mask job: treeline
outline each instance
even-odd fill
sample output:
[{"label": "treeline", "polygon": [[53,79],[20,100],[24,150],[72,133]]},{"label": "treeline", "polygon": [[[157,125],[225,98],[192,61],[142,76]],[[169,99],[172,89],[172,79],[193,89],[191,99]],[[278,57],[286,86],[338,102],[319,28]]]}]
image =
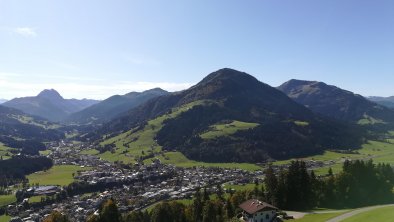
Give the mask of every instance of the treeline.
[{"label": "treeline", "polygon": [[20,182],[26,180],[26,175],[39,171],[45,170],[51,168],[53,164],[52,160],[46,157],[41,156],[37,157],[13,156],[13,158],[0,161],[0,187],[6,187]]},{"label": "treeline", "polygon": [[265,187],[266,185],[266,201],[273,204],[282,209],[299,210],[311,209],[316,207],[342,208],[347,207],[351,208],[377,204],[389,203],[394,200],[392,190],[394,183],[394,172],[390,165],[386,164],[373,164],[372,160],[367,162],[356,160],[358,161],[345,161],[342,172],[334,176],[330,168],[327,177],[321,178],[317,178],[313,171],[309,174],[304,162],[298,161],[292,162],[287,170],[281,169],[276,175],[271,167],[266,170]]},{"label": "treeline", "polygon": [[32,139],[34,140],[17,140],[13,138],[9,137],[2,136],[1,138],[0,136],[0,142],[9,147],[20,149],[20,152],[23,154],[34,155],[39,155],[39,151],[45,150],[46,148],[45,144],[44,144],[38,140]]},{"label": "treeline", "polygon": [[[364,142],[363,138],[365,131],[360,127],[331,120],[318,120],[310,119],[307,126],[300,126],[291,121],[285,121],[278,116],[265,115],[259,118],[247,115],[243,112],[237,112],[238,109],[227,109],[213,103],[212,105],[196,106],[186,112],[182,113],[175,118],[171,118],[165,121],[161,130],[157,133],[156,138],[158,142],[165,150],[177,149],[190,159],[207,162],[261,162],[270,158],[279,159],[285,159],[318,154],[324,151],[324,148],[333,149],[344,149],[347,147],[358,147]],[[227,120],[236,120],[250,122],[261,123],[259,126],[249,130],[239,131],[230,136],[224,136],[208,140],[200,138],[200,134],[208,130],[211,125],[212,125]]]},{"label": "treeline", "polygon": [[237,206],[249,198],[257,198],[261,199],[264,192],[264,186],[260,186],[256,183],[256,188],[252,190],[235,192],[226,198],[224,192],[219,184],[216,188],[215,194],[207,192],[207,189],[201,189],[197,190],[192,203],[188,205],[175,201],[162,202],[153,207],[152,211],[135,211],[122,215],[120,214],[114,201],[112,200],[108,200],[99,208],[99,215],[92,215],[86,220],[89,222],[167,222],[219,222],[236,220],[236,215],[242,211]]}]

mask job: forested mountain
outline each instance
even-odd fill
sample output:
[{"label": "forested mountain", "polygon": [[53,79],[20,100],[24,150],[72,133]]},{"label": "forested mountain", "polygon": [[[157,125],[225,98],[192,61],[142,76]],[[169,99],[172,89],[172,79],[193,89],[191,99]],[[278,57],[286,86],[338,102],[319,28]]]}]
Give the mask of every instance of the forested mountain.
[{"label": "forested mountain", "polygon": [[334,149],[355,148],[362,140],[360,131],[352,125],[326,120],[317,116],[310,110],[294,101],[278,90],[259,81],[249,74],[226,68],[213,72],[196,85],[187,90],[153,99],[105,125],[99,130],[87,136],[91,139],[100,139],[104,135],[113,135],[133,129],[138,131],[149,120],[154,119],[160,116],[165,119],[162,126],[155,137],[159,145],[162,145],[165,150],[179,150],[189,158],[211,162],[261,162],[271,158],[283,158],[299,156],[320,152],[326,148]]},{"label": "forested mountain", "polygon": [[368,97],[369,100],[379,104],[385,106],[389,108],[394,108],[394,96],[388,97],[383,97],[371,96],[373,97]]},{"label": "forested mountain", "polygon": [[3,105],[9,107],[17,109],[29,114],[47,119],[51,121],[59,121],[63,119],[70,114],[79,111],[92,105],[97,103],[99,101],[86,99],[81,100],[71,99],[65,99],[55,90],[51,89],[49,90],[44,90],[37,95],[38,96],[28,97],[16,98],[4,103]]},{"label": "forested mountain", "polygon": [[84,124],[91,123],[101,123],[106,122],[114,118],[120,114],[125,112],[142,104],[153,98],[160,96],[169,94],[168,92],[159,88],[155,88],[142,92],[133,92],[123,95],[118,95],[112,96],[107,99],[100,102],[85,109],[75,113],[69,116],[66,121]]},{"label": "forested mountain", "polygon": [[323,115],[341,120],[362,123],[367,123],[369,124],[394,122],[394,111],[370,101],[360,95],[355,94],[349,91],[344,90],[332,85],[328,85],[322,82],[312,81],[295,80],[293,79],[279,86],[278,89],[285,93],[291,98],[315,112]]},{"label": "forested mountain", "polygon": [[63,138],[64,134],[52,128],[56,128],[52,124],[45,120],[35,117],[30,116],[18,110],[0,105],[0,142],[11,148],[18,148],[27,153],[32,154],[36,153],[40,150],[45,149],[45,145],[41,143],[45,141],[57,140]]}]

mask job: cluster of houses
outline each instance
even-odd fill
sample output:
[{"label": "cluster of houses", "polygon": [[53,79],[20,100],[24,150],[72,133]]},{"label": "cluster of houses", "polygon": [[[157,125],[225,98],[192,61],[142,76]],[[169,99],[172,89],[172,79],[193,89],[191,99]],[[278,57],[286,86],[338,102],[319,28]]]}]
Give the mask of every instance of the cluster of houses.
[{"label": "cluster of houses", "polygon": [[[114,199],[117,203],[118,207],[121,212],[128,212],[134,210],[143,210],[156,203],[165,200],[169,200],[191,198],[197,188],[203,187],[207,187],[214,190],[217,184],[223,184],[227,182],[238,184],[244,184],[253,182],[256,178],[262,176],[262,171],[250,172],[238,169],[207,168],[203,167],[183,168],[179,168],[172,165],[162,164],[159,159],[154,160],[151,164],[137,164],[130,168],[122,168],[115,164],[100,159],[93,155],[82,155],[78,153],[84,149],[89,149],[89,147],[62,142],[57,144],[53,144],[49,156],[53,159],[56,164],[70,164],[82,166],[89,166],[92,170],[81,171],[74,175],[75,179],[86,184],[93,187],[99,185],[105,188],[108,184],[108,189],[103,192],[94,192],[86,194],[76,195],[52,204],[44,205],[40,204],[36,206],[32,204],[8,212],[13,216],[15,220],[20,219],[23,221],[40,221],[55,209],[68,215],[71,221],[84,221],[88,215],[94,214],[103,201],[109,198]],[[60,187],[54,186],[43,186],[32,188],[26,191],[33,195],[52,195],[59,192]]]},{"label": "cluster of houses", "polygon": [[76,165],[89,167],[93,167],[104,164],[103,162],[98,156],[94,155],[82,155],[80,151],[91,149],[94,147],[91,145],[89,146],[83,143],[79,144],[72,143],[72,142],[61,141],[59,142],[53,142],[48,145],[50,151],[47,156],[53,160],[55,165]]}]

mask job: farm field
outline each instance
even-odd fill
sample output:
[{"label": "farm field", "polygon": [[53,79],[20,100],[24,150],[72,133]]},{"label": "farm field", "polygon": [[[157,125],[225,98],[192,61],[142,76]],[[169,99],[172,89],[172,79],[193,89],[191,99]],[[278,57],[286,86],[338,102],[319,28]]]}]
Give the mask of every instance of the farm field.
[{"label": "farm field", "polygon": [[70,165],[57,165],[46,171],[42,171],[28,175],[27,177],[29,180],[29,184],[34,184],[38,183],[40,185],[58,185],[63,186],[68,185],[74,181],[74,179],[72,175],[73,173],[77,174],[78,171],[88,170],[90,168],[81,168],[80,166]]}]

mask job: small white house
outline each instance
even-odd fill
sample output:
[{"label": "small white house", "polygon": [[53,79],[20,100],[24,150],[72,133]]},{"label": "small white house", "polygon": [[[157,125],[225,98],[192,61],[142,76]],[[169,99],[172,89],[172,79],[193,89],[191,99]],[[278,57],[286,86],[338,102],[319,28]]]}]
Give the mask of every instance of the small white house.
[{"label": "small white house", "polygon": [[246,201],[239,206],[243,211],[241,220],[243,220],[246,222],[272,222],[276,220],[278,208],[275,207],[269,204],[255,199],[251,199]]}]

